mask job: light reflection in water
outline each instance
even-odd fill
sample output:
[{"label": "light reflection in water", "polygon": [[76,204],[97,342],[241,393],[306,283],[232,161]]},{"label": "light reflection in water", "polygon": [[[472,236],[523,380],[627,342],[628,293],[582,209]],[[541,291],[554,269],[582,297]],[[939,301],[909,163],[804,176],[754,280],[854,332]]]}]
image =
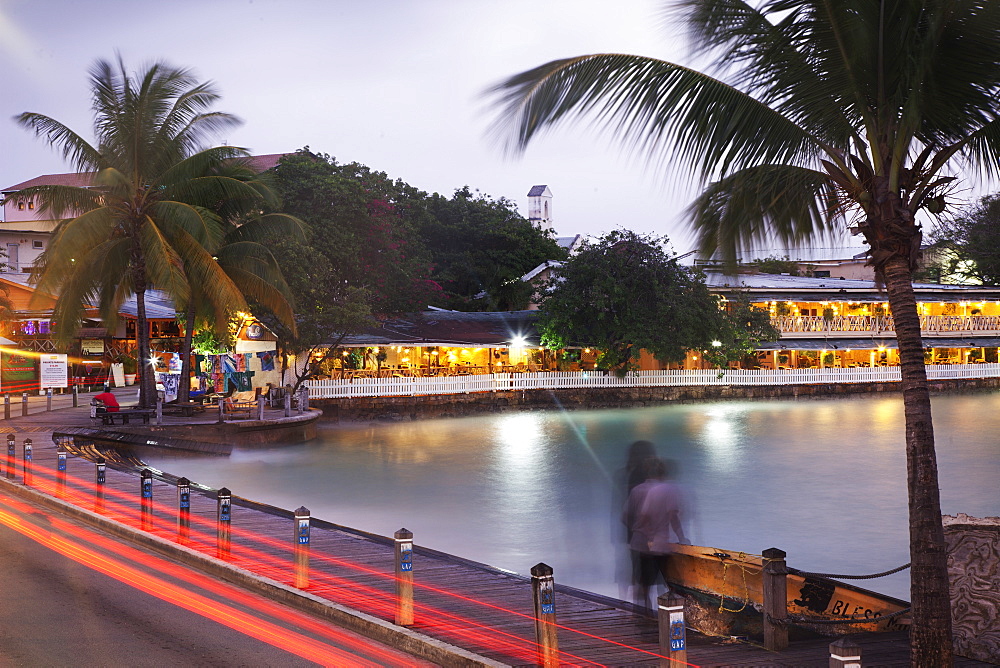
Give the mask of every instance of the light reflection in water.
[{"label": "light reflection in water", "polygon": [[[689,533],[695,542],[732,550],[759,551],[774,546],[788,551],[790,565],[813,571],[867,573],[888,569],[908,561],[902,405],[897,396],[870,395],[851,398],[706,403],[623,410],[538,412],[383,424],[328,425],[314,443],[257,450],[237,449],[230,458],[208,459],[144,454],[151,465],[214,487],[227,486],[237,494],[291,509],[304,504],[317,517],[387,535],[404,526],[414,531],[418,543],[523,573],[540,560],[554,566],[557,581],[613,595],[620,593],[613,579],[620,511],[609,474],[623,467],[628,445],[639,438],[654,441],[661,455],[678,460],[682,483],[696,501],[697,521]],[[1000,392],[935,397],[933,401],[944,512],[1000,516],[996,483],[1000,475]],[[908,599],[906,574],[869,583],[870,587]]]}]

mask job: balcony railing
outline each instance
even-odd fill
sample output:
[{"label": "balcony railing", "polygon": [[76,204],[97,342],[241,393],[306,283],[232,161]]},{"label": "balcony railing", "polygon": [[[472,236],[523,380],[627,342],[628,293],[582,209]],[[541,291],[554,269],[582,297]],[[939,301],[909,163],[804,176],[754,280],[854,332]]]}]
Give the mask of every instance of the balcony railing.
[{"label": "balcony railing", "polygon": [[[894,335],[894,322],[892,316],[857,316],[847,315],[830,317],[814,316],[780,316],[772,317],[772,323],[782,334],[851,336]],[[1000,316],[972,316],[926,315],[920,317],[921,331],[923,336],[948,336],[968,334],[985,334],[1000,335]]]},{"label": "balcony railing", "polygon": [[[767,369],[745,370],[672,370],[632,372],[623,377],[596,371],[507,373],[441,377],[404,377],[313,380],[305,383],[312,398],[385,397],[547,389],[616,388],[722,385],[745,386],[838,383],[864,383],[900,381],[900,367],[874,367],[771,370]],[[1000,376],[1000,363],[934,365],[926,367],[929,380],[991,378]]]}]

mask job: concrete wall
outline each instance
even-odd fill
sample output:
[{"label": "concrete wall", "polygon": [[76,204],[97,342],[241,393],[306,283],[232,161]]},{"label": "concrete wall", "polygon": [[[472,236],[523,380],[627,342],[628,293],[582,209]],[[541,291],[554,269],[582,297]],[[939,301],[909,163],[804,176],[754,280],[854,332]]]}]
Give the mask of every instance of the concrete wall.
[{"label": "concrete wall", "polygon": [[955,651],[957,655],[1000,665],[1000,517],[976,518],[960,513],[957,517],[944,516],[945,532],[948,554],[948,567],[951,584],[953,630]]},{"label": "concrete wall", "polygon": [[[898,392],[900,383],[880,383],[865,384],[827,384],[748,387],[740,386],[701,386],[646,388],[601,388],[566,390],[536,390],[405,397],[374,397],[310,400],[310,404],[323,408],[324,417],[336,420],[412,420],[436,417],[453,417],[518,410],[585,409],[653,406],[669,402],[678,402],[730,399],[826,396],[879,392]],[[947,391],[1000,388],[1000,378],[932,381],[932,391]]]}]

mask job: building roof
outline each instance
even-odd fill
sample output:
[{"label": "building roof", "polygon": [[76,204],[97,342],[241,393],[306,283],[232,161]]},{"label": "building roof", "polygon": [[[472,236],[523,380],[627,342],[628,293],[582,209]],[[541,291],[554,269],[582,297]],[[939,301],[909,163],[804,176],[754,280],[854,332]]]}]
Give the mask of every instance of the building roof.
[{"label": "building roof", "polygon": [[538,311],[476,312],[442,311],[436,310],[404,315],[386,320],[363,333],[346,337],[342,344],[350,346],[407,345],[431,345],[488,347],[507,346],[516,338],[522,338],[528,346],[538,346],[539,337],[534,325]]},{"label": "building roof", "polygon": [[[173,302],[166,293],[156,290],[148,290],[145,294],[145,299],[146,315],[148,319],[174,319],[176,316],[176,312]],[[137,317],[137,304],[136,295],[133,295],[124,302],[119,309],[119,313],[133,318]]]},{"label": "building roof", "polygon": [[247,165],[257,173],[262,173],[276,166],[281,158],[291,154],[287,153],[276,153],[270,154],[249,156],[247,159]]},{"label": "building roof", "polygon": [[[756,273],[730,275],[711,271],[706,274],[706,283],[711,291],[716,293],[737,292],[743,291],[755,300],[766,301],[843,301],[858,302],[873,301],[882,302],[887,301],[887,295],[871,280],[832,278],[824,278]],[[1000,287],[992,286],[923,283],[913,283],[918,302],[1000,301]]]},{"label": "building roof", "polygon": [[544,195],[546,190],[548,189],[548,185],[533,185],[529,191],[527,196],[531,197],[536,196],[540,196]]},{"label": "building roof", "polygon": [[31,187],[47,185],[73,186],[76,187],[89,187],[92,183],[94,172],[87,172],[83,173],[71,173],[42,175],[21,183],[16,184],[4,189],[0,192],[7,193],[16,192]]}]

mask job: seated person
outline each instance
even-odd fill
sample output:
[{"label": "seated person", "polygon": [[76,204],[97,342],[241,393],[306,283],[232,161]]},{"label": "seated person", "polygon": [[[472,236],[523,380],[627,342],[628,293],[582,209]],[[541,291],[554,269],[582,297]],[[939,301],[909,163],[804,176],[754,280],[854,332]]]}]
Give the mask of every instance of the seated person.
[{"label": "seated person", "polygon": [[114,394],[110,392],[109,386],[104,386],[103,391],[92,398],[96,401],[102,402],[107,412],[119,412],[120,406]]}]

